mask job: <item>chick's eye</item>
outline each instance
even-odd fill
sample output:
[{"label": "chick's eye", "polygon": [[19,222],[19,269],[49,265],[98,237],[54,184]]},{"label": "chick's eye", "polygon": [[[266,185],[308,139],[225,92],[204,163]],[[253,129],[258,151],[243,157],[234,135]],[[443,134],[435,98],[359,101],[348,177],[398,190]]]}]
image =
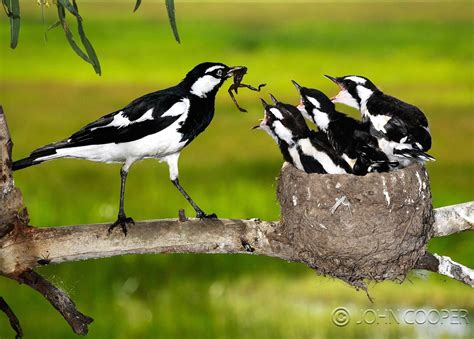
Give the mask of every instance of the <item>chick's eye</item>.
[{"label": "chick's eye", "polygon": [[216,74],[217,76],[221,77],[222,75],[222,70],[218,70]]}]

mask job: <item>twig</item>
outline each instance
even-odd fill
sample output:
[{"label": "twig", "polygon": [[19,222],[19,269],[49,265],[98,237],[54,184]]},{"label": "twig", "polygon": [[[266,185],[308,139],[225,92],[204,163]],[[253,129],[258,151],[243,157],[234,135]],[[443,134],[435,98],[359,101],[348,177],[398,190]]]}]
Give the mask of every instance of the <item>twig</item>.
[{"label": "twig", "polygon": [[16,339],[23,337],[23,331],[17,317],[13,311],[2,297],[0,297],[0,310],[4,312],[7,316],[9,320],[10,324],[12,328],[15,332],[16,333],[15,338]]},{"label": "twig", "polygon": [[88,326],[93,320],[92,318],[85,315],[78,311],[75,304],[65,292],[55,286],[40,275],[32,270],[27,270],[15,277],[10,277],[21,283],[25,284],[34,289],[44,296],[51,304],[56,309],[60,312],[63,317],[69,324],[75,333],[81,335],[86,335],[88,332]]}]

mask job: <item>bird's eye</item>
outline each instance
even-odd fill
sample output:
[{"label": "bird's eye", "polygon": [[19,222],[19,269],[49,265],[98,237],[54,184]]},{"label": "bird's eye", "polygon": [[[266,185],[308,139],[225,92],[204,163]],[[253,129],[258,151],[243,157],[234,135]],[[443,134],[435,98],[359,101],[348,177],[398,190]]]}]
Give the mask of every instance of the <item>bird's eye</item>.
[{"label": "bird's eye", "polygon": [[221,77],[222,75],[222,70],[218,70],[216,73],[217,76]]}]

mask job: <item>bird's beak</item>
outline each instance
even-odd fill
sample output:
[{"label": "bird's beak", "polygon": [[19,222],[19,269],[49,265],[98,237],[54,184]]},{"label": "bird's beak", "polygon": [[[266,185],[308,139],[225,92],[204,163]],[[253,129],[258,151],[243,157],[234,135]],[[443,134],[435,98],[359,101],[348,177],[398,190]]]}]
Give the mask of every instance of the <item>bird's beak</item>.
[{"label": "bird's beak", "polygon": [[328,75],[324,75],[324,77],[325,77],[333,82],[338,85],[341,89],[345,89],[343,85],[342,81],[340,81],[340,78],[335,77]]},{"label": "bird's beak", "polygon": [[247,67],[243,66],[233,66],[232,68],[231,66],[227,73],[227,77],[231,77],[232,76],[237,72],[243,71],[243,73],[246,73],[247,69]]},{"label": "bird's beak", "polygon": [[273,103],[276,105],[280,102],[270,93],[269,95]]},{"label": "bird's beak", "polygon": [[301,87],[295,80],[291,80],[291,81],[298,91],[301,92],[302,85]]},{"label": "bird's beak", "polygon": [[340,81],[340,78],[334,77],[327,75],[325,75],[323,76],[330,80],[336,84],[337,84],[340,89],[340,93],[337,95],[329,99],[333,102],[338,102],[338,97],[342,92],[346,90],[346,89],[342,81]]},{"label": "bird's beak", "polygon": [[260,124],[253,127],[252,128],[253,130],[258,129],[260,129],[262,127],[262,123],[264,122],[267,117],[267,109],[271,106],[262,98],[260,98],[261,101],[265,111],[264,112],[264,118],[259,120],[260,122]]}]

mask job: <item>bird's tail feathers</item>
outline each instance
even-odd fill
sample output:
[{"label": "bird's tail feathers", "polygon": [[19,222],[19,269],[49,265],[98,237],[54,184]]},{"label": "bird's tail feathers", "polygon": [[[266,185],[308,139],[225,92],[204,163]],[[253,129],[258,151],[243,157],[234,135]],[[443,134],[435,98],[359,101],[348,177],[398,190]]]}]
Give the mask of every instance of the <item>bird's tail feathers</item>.
[{"label": "bird's tail feathers", "polygon": [[435,161],[436,159],[432,156],[425,152],[418,149],[403,149],[399,150],[395,150],[393,154],[412,159],[414,158],[421,161]]},{"label": "bird's tail feathers", "polygon": [[42,162],[54,159],[61,157],[61,155],[58,155],[56,151],[57,149],[62,147],[64,143],[63,141],[60,142],[46,145],[35,150],[27,157],[13,162],[12,167],[13,171],[19,170],[25,168],[42,163]]}]

